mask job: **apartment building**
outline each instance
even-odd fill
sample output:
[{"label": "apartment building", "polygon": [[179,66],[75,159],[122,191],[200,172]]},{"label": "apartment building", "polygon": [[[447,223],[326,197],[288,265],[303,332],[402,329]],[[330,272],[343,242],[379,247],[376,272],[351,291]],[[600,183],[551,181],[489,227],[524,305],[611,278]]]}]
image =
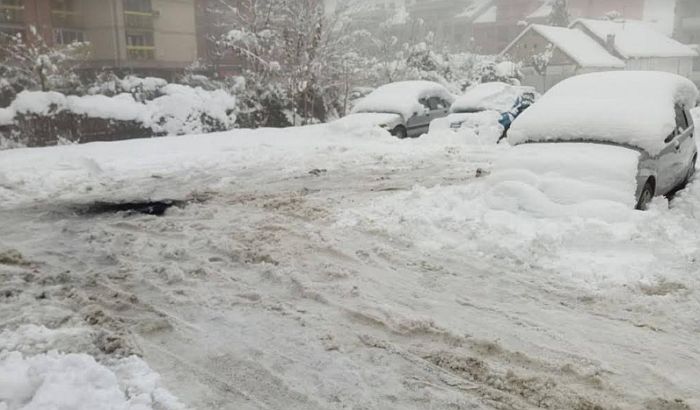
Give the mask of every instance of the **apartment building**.
[{"label": "apartment building", "polygon": [[75,41],[88,41],[91,45],[91,56],[85,67],[95,69],[112,69],[167,77],[192,63],[198,56],[194,0],[0,0],[0,32],[5,34],[28,33],[31,25],[49,44],[68,44]]}]

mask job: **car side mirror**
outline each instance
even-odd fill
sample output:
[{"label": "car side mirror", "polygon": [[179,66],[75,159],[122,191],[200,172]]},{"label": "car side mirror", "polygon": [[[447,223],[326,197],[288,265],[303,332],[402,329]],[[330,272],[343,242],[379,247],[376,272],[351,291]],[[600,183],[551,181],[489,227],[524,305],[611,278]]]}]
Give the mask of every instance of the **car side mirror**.
[{"label": "car side mirror", "polygon": [[664,141],[665,143],[669,143],[674,140],[677,135],[677,131],[675,128],[674,130]]}]

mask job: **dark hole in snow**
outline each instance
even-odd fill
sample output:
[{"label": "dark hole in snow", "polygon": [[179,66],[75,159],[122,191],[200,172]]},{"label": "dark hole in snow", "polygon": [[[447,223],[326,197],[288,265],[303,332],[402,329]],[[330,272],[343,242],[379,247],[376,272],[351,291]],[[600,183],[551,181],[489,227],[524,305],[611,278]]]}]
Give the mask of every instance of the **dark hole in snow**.
[{"label": "dark hole in snow", "polygon": [[180,207],[184,207],[187,203],[186,201],[168,200],[160,200],[156,201],[148,201],[126,202],[113,203],[107,202],[95,202],[79,210],[80,214],[96,214],[117,213],[121,212],[130,213],[135,213],[160,216],[164,215],[165,211],[173,206]]}]

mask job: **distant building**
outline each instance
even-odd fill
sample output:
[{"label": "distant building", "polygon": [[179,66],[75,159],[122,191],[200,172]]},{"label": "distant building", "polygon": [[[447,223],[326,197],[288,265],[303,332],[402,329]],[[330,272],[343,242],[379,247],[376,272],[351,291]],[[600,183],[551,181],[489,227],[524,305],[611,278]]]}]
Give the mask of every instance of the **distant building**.
[{"label": "distant building", "polygon": [[[696,0],[677,0],[676,7],[676,15],[674,33],[674,38],[680,42],[693,46],[696,50],[700,49],[700,3]],[[694,58],[693,70],[689,77],[697,84],[700,84],[700,57]]]},{"label": "distant building", "polygon": [[[492,0],[489,7],[481,9],[481,14],[474,18],[472,29],[476,51],[491,54],[498,53],[517,37],[528,24],[547,24],[552,10],[552,0]],[[579,18],[600,18],[615,11],[622,18],[641,20],[644,16],[645,0],[568,0],[568,8],[572,21]]]},{"label": "distant building", "polygon": [[0,32],[6,34],[27,33],[30,26],[36,27],[38,33],[50,44],[68,44],[75,41],[89,41],[92,51],[87,67],[94,69],[114,69],[118,71],[130,71],[167,77],[189,65],[197,58],[197,47],[194,0],[0,0]]},{"label": "distant building", "polygon": [[[523,64],[523,84],[536,87],[540,91],[545,91],[564,79],[579,74],[596,71],[619,70],[647,70],[664,71],[689,76],[693,69],[693,61],[698,55],[695,50],[658,32],[647,23],[635,20],[619,20],[613,21],[585,19],[578,19],[567,28],[539,25],[530,25],[509,45],[500,53]],[[548,63],[537,67],[535,59],[546,55]]]}]

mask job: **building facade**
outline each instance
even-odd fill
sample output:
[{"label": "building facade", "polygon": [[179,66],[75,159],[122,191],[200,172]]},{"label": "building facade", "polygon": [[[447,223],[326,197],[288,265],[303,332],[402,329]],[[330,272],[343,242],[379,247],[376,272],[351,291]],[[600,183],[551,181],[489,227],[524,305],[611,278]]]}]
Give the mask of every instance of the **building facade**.
[{"label": "building facade", "polygon": [[112,69],[118,71],[130,71],[167,77],[172,73],[183,69],[198,58],[194,0],[0,0],[0,32],[7,34],[24,33],[31,36],[30,26],[49,44],[68,44],[75,41],[85,41],[91,44],[91,53],[86,67],[92,69]]},{"label": "building facade", "polygon": [[[676,10],[674,30],[674,38],[683,43],[693,46],[696,50],[700,50],[700,3],[696,0],[677,0],[676,5]],[[696,84],[700,85],[700,57],[694,58],[692,75],[691,73],[690,77]]]},{"label": "building facade", "polygon": [[[585,19],[578,19],[567,28],[534,24],[527,27],[501,54],[514,61],[522,64],[523,84],[536,87],[540,92],[544,92],[559,82],[574,75],[598,71],[623,70],[663,71],[690,77],[693,66],[693,61],[698,55],[694,49],[658,32],[648,23],[636,20],[619,20],[613,21]],[[537,66],[538,60],[547,51],[549,55],[545,64]]]},{"label": "building facade", "polygon": [[[500,52],[521,33],[528,23],[547,24],[551,10],[551,2],[547,0],[492,0],[489,8],[483,10],[482,14],[474,19],[472,29],[476,51],[488,54],[494,54]],[[579,18],[600,18],[612,12],[616,12],[620,17],[628,19],[642,19],[644,12],[645,0],[568,0],[568,7],[570,15],[572,21]]]}]

